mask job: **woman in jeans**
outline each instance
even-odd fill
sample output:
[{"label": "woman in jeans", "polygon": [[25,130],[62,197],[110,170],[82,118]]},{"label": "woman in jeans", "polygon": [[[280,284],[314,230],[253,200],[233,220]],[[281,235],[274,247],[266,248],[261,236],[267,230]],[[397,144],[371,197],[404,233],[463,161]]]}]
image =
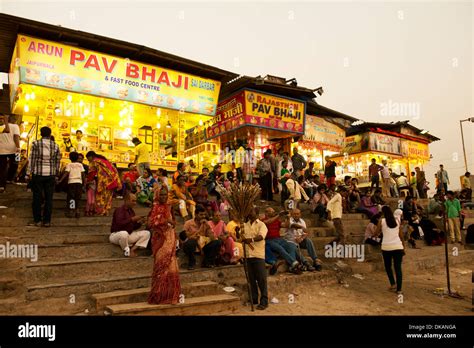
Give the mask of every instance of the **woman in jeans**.
[{"label": "woman in jeans", "polygon": [[[386,272],[389,279],[390,285],[389,290],[391,291],[396,290],[397,294],[402,294],[402,259],[405,253],[404,251],[403,238],[401,234],[400,227],[401,217],[402,213],[400,209],[398,209],[393,213],[389,206],[382,206],[382,212],[383,216],[379,221],[377,228],[377,233],[383,235],[381,248]],[[395,269],[396,283],[393,275],[392,266],[392,259]]]}]

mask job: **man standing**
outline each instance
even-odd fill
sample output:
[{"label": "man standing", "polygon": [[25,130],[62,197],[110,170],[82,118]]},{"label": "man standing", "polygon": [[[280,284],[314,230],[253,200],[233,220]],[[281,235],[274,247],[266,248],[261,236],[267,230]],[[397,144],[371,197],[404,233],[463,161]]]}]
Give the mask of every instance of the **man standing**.
[{"label": "man standing", "polygon": [[[244,231],[241,242],[243,243],[247,257],[246,261],[247,263],[248,273],[253,304],[256,304],[258,310],[265,310],[268,306],[267,273],[265,266],[265,238],[268,230],[265,224],[257,218],[257,213],[254,209],[248,217],[248,221],[244,223]],[[260,302],[259,299],[259,295],[258,290],[260,290]]]},{"label": "man standing", "polygon": [[[33,199],[32,208],[34,221],[27,224],[30,226],[40,226],[42,222],[43,227],[50,227],[51,217],[52,211],[54,187],[56,179],[59,173],[61,154],[58,146],[51,138],[51,129],[48,127],[41,127],[40,132],[42,138],[32,143],[27,173],[31,178],[31,186],[33,194]],[[44,209],[42,214],[41,210],[42,200],[44,197]]]},{"label": "man standing", "polygon": [[136,137],[132,139],[132,142],[135,146],[136,153],[135,156],[135,163],[137,166],[138,171],[141,177],[144,174],[145,168],[150,168],[150,160],[149,151],[147,145],[141,142],[139,138]]},{"label": "man standing", "polygon": [[14,180],[20,159],[20,131],[19,126],[15,123],[15,119],[13,115],[10,116],[4,115],[0,118],[0,121],[3,121],[4,128],[2,133],[0,133],[0,193],[4,192],[6,188],[6,183]]},{"label": "man standing", "polygon": [[377,164],[375,158],[374,158],[370,161],[372,162],[370,166],[369,167],[369,179],[371,182],[371,191],[375,185],[376,188],[379,188],[379,173],[382,169],[383,167]]},{"label": "man standing", "polygon": [[382,163],[383,166],[381,171],[383,182],[383,196],[386,197],[391,197],[390,187],[391,185],[391,179],[390,172],[388,167],[387,160],[383,160]]},{"label": "man standing", "polygon": [[470,172],[466,172],[464,176],[462,178],[462,190],[467,190],[467,196],[469,201],[473,200],[472,199],[472,190],[470,178]]},{"label": "man standing", "polygon": [[[150,232],[146,230],[138,230],[146,220],[146,216],[136,216],[133,208],[136,204],[136,195],[129,193],[127,193],[124,198],[124,204],[120,207],[116,208],[114,212],[111,228],[111,233],[109,237],[110,242],[120,246],[124,252],[124,256],[129,257],[133,257],[137,256],[135,252],[138,248],[146,248],[150,237]],[[131,249],[129,245],[133,245]]]},{"label": "man standing", "polygon": [[270,157],[271,153],[267,150],[264,154],[264,158],[260,161],[258,166],[260,171],[258,171],[259,175],[260,184],[262,191],[262,198],[261,196],[262,201],[273,201],[272,180],[272,163]]},{"label": "man standing", "polygon": [[306,167],[307,163],[303,156],[302,155],[298,153],[298,149],[296,146],[293,150],[293,155],[291,158],[293,166],[293,171],[296,175],[298,177],[302,175],[303,174],[302,172],[305,167]]},{"label": "man standing", "polygon": [[336,174],[335,170],[336,168],[336,164],[334,161],[330,160],[329,156],[326,156],[325,159],[326,161],[324,171],[325,171],[326,185],[329,187],[335,184],[336,180]]},{"label": "man standing", "polygon": [[[331,222],[332,219],[335,229],[336,233],[336,237],[334,241],[329,244],[331,244],[334,242],[342,244],[346,243],[345,242],[345,237],[344,230],[342,222],[342,215],[343,209],[342,202],[342,198],[341,194],[335,191],[335,185],[330,187],[330,194],[331,198],[327,204],[328,218]],[[345,191],[345,189],[341,187],[340,192]]]},{"label": "man standing", "polygon": [[304,171],[304,179],[307,180],[314,176],[314,162],[309,162],[308,167],[309,168]]},{"label": "man standing", "polygon": [[439,184],[438,189],[439,190],[443,187],[446,193],[448,190],[449,179],[448,174],[446,170],[444,170],[444,167],[441,163],[440,168],[436,175]]},{"label": "man standing", "polygon": [[238,140],[237,143],[234,162],[237,173],[237,178],[238,182],[243,182],[244,178],[243,171],[243,167],[242,169],[245,159],[246,153],[246,149],[244,148],[242,140]]},{"label": "man standing", "polygon": [[461,206],[460,202],[454,195],[453,191],[447,191],[447,200],[444,202],[448,221],[449,232],[450,234],[451,243],[455,243],[456,241],[462,245],[462,239],[460,229],[460,219]]},{"label": "man standing", "polygon": [[424,171],[421,171],[419,167],[415,167],[416,177],[417,188],[419,195],[420,198],[427,198],[426,194],[425,185],[426,182],[425,173]]},{"label": "man standing", "polygon": [[73,147],[75,148],[76,152],[86,151],[90,150],[88,148],[88,144],[83,138],[83,133],[81,130],[77,130],[76,133],[76,138],[74,142],[73,143]]}]

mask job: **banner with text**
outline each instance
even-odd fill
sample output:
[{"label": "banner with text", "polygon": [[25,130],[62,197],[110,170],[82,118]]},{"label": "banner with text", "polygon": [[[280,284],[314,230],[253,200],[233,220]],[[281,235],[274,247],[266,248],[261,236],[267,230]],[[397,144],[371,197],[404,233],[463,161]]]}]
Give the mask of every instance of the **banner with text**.
[{"label": "banner with text", "polygon": [[420,143],[412,141],[407,140],[403,140],[402,143],[402,155],[405,157],[412,159],[429,160],[430,158],[429,148],[428,144]]},{"label": "banner with text", "polygon": [[321,150],[326,150],[339,152],[344,148],[345,131],[336,125],[325,120],[323,118],[310,115],[306,115],[306,119],[305,132],[303,138],[304,141],[312,144],[317,148]]},{"label": "banner with text", "polygon": [[144,64],[126,59],[40,39],[18,35],[17,46],[19,58],[15,64],[19,65],[21,82],[76,92],[141,103],[149,105],[208,115],[215,115],[221,83],[216,81],[155,66]]}]

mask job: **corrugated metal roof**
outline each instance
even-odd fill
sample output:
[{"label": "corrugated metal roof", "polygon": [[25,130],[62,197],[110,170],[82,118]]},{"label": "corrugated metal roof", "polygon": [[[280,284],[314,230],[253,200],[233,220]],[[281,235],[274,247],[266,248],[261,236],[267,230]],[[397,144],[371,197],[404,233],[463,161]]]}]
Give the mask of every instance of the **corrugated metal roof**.
[{"label": "corrugated metal roof", "polygon": [[8,72],[15,43],[17,34],[23,34],[58,42],[100,52],[166,68],[203,77],[220,81],[224,83],[237,77],[238,74],[221,69],[147,47],[119,40],[84,32],[22,18],[4,14],[0,14],[0,72]]},{"label": "corrugated metal roof", "polygon": [[385,130],[395,131],[400,133],[402,127],[406,127],[414,131],[419,137],[427,138],[430,142],[440,140],[439,138],[429,133],[421,134],[422,130],[410,124],[408,120],[404,121],[399,121],[390,123],[386,123],[366,122],[359,125],[353,126],[347,129],[346,134],[349,136],[357,134],[373,129],[379,128]]}]

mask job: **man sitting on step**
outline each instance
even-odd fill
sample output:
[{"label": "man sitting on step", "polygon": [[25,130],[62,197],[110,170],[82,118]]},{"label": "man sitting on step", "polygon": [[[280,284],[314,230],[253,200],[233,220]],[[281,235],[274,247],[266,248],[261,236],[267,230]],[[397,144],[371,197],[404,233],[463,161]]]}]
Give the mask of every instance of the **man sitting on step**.
[{"label": "man sitting on step", "polygon": [[[298,258],[308,271],[313,271],[318,270],[319,272],[322,268],[320,262],[317,257],[316,250],[313,241],[309,238],[309,234],[306,227],[306,222],[301,217],[301,211],[298,209],[293,209],[289,221],[289,225],[286,233],[285,238],[288,242],[293,244],[297,246],[298,252]],[[301,253],[301,248],[306,249],[313,262],[312,266]]]},{"label": "man sitting on step", "polygon": [[285,211],[278,215],[273,208],[270,207],[265,210],[265,214],[261,221],[267,226],[268,231],[265,240],[265,262],[271,265],[270,275],[275,275],[281,263],[277,259],[277,255],[281,256],[287,263],[289,267],[289,272],[297,274],[301,274],[301,269],[300,264],[297,260],[297,246],[288,242],[280,236],[280,230],[283,224],[281,220]]},{"label": "man sitting on step", "polygon": [[138,230],[145,221],[146,217],[144,216],[136,216],[133,208],[136,204],[136,195],[129,193],[127,193],[124,198],[124,204],[120,207],[116,208],[113,215],[111,230],[111,234],[109,238],[110,242],[114,244],[120,245],[126,257],[133,257],[137,256],[135,252],[138,248],[146,248],[150,238],[150,232],[146,230]]}]

